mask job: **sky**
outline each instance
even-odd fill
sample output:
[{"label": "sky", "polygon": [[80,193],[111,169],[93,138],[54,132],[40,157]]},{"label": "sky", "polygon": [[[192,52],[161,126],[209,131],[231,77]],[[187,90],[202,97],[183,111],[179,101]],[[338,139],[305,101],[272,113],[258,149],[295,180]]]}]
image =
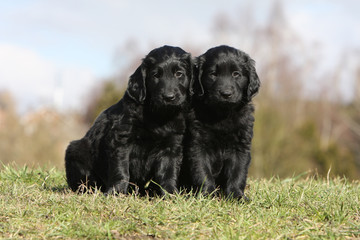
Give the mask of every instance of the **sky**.
[{"label": "sky", "polygon": [[[61,110],[81,109],[89,96],[89,92],[101,81],[130,64],[134,57],[133,52],[137,52],[136,57],[144,57],[152,48],[164,45],[174,45],[182,47],[195,46],[202,51],[219,44],[232,44],[225,42],[216,42],[213,37],[213,28],[214,18],[220,13],[234,18],[251,4],[256,20],[260,23],[265,21],[273,0],[229,0],[225,1],[191,0],[176,1],[162,0],[147,1],[133,0],[65,0],[59,1],[37,0],[0,1],[0,91],[10,91],[15,99],[20,112],[24,112],[46,106],[54,106]],[[360,49],[360,0],[283,0],[285,14],[291,27],[308,43],[320,43],[329,58],[337,58],[342,50],[351,49]],[[249,24],[243,21],[238,24]]]}]

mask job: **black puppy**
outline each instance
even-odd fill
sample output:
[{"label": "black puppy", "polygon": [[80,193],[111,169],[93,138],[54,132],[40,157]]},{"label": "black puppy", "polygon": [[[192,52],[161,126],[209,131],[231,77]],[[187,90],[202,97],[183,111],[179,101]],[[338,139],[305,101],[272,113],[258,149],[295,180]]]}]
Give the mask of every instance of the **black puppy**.
[{"label": "black puppy", "polygon": [[84,184],[89,187],[97,187],[106,193],[128,193],[132,186],[137,186],[142,194],[146,191],[144,186],[151,180],[157,183],[162,188],[155,187],[156,193],[163,194],[163,190],[171,193],[177,190],[177,182],[183,155],[182,141],[185,130],[185,122],[184,111],[187,107],[190,90],[190,83],[192,79],[192,63],[190,54],[178,47],[164,46],[153,50],[148,54],[129,80],[128,87],[124,96],[119,102],[107,109],[97,117],[93,125],[82,139],[71,142],[66,151],[65,162],[67,182],[73,191],[77,191],[80,185]]},{"label": "black puppy", "polygon": [[[253,114],[254,108],[251,102],[252,97],[257,93],[260,86],[260,82],[255,69],[253,60],[245,53],[228,46],[221,46],[210,49],[196,59],[194,87],[194,94],[191,111],[189,116],[188,131],[185,141],[185,159],[181,175],[182,181],[185,186],[194,188],[198,191],[200,190],[205,194],[213,193],[219,186],[225,195],[237,198],[245,197],[244,192],[249,164],[251,159],[250,152],[254,120]],[[186,181],[191,178],[191,182]]]}]

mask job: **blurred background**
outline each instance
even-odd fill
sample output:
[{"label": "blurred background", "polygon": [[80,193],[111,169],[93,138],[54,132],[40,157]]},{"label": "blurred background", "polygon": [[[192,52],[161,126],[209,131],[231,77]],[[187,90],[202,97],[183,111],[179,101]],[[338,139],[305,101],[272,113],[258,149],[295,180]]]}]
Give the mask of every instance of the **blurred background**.
[{"label": "blurred background", "polygon": [[186,0],[182,1],[94,0],[70,0],[56,1],[34,0],[18,0],[14,1],[1,1],[0,6],[0,160],[2,164],[14,163],[21,165],[64,168],[64,152],[69,141],[81,138],[100,112],[120,99],[127,85],[128,77],[133,73],[143,57],[152,49],[166,44],[178,46],[196,56],[217,45],[226,44],[247,52],[256,62],[258,74],[262,82],[261,90],[254,100],[256,108],[255,136],[253,142],[253,158],[250,170],[251,177],[289,177],[308,172],[322,176],[345,176],[350,179],[360,179],[360,0],[295,0],[291,1],[271,0],[230,0],[226,1]]}]

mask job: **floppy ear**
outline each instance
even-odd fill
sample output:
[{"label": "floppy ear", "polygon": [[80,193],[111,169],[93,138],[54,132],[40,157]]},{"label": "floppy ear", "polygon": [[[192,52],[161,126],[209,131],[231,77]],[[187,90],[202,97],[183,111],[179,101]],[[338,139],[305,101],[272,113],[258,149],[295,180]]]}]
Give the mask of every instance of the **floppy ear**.
[{"label": "floppy ear", "polygon": [[195,59],[194,76],[193,85],[194,93],[198,95],[199,96],[203,96],[204,94],[204,90],[203,86],[201,82],[202,74],[203,73],[202,68],[205,61],[205,57],[204,56],[200,56]]},{"label": "floppy ear", "polygon": [[146,86],[145,82],[146,76],[146,71],[144,65],[145,64],[141,64],[136,70],[130,77],[128,84],[127,90],[126,91],[130,98],[141,104],[143,104],[146,97]]},{"label": "floppy ear", "polygon": [[247,91],[247,96],[249,102],[258,92],[260,85],[260,80],[256,72],[255,65],[255,61],[249,57],[248,63],[249,75],[249,83]]},{"label": "floppy ear", "polygon": [[190,81],[189,87],[188,92],[189,90],[189,96],[192,96],[194,93],[193,88],[194,82],[193,65],[193,61],[190,53],[186,53],[182,55],[181,58],[182,61],[186,62],[187,65],[188,77]]}]

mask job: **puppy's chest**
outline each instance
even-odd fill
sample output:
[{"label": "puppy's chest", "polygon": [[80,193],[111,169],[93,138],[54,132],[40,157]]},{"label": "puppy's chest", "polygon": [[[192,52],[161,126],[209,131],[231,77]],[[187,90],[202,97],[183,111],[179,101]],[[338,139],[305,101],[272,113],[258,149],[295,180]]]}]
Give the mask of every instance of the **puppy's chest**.
[{"label": "puppy's chest", "polygon": [[195,142],[198,142],[206,152],[217,155],[222,154],[230,153],[241,151],[244,149],[247,149],[251,140],[252,139],[248,138],[247,128],[241,125],[233,125],[228,123],[226,124],[218,124],[214,125],[200,124],[199,128],[197,128],[197,131],[193,132],[193,138],[195,138]]},{"label": "puppy's chest", "polygon": [[166,138],[170,136],[177,135],[183,135],[185,131],[186,126],[184,117],[182,115],[178,115],[178,116],[170,120],[162,122],[161,120],[157,121],[145,121],[143,125],[143,129],[147,134],[156,139]]},{"label": "puppy's chest", "polygon": [[212,131],[211,131],[212,130],[208,131],[209,135],[209,137],[207,140],[211,142],[211,145],[214,145],[221,149],[237,148],[239,144],[241,141],[242,137],[240,133],[235,131],[233,132]]},{"label": "puppy's chest", "polygon": [[132,128],[130,140],[133,144],[140,145],[145,148],[153,146],[168,141],[172,141],[172,139],[176,139],[180,137],[184,134],[185,130],[185,121],[179,121],[172,121],[164,123],[165,124],[146,123],[134,125]]},{"label": "puppy's chest", "polygon": [[148,135],[155,139],[159,139],[166,138],[176,135],[183,135],[185,131],[185,122],[177,121],[172,121],[174,122],[169,122],[165,124],[161,125],[144,126]]},{"label": "puppy's chest", "polygon": [[209,135],[209,138],[213,140],[220,142],[218,143],[223,143],[230,144],[235,142],[239,142],[244,136],[245,132],[244,133],[245,127],[239,124],[236,124],[232,121],[225,121],[220,123],[212,124],[202,124],[202,130]]}]

